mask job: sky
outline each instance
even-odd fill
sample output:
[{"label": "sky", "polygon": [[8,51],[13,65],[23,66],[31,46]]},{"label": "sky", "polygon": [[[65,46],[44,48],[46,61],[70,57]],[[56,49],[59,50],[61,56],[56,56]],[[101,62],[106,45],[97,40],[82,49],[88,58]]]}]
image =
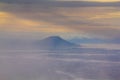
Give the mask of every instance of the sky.
[{"label": "sky", "polygon": [[90,1],[103,2],[116,2],[120,0],[61,0],[64,1]]},{"label": "sky", "polygon": [[120,4],[119,0],[0,0],[0,39],[18,38],[27,39],[39,39],[43,38],[47,36],[56,35],[61,36],[68,39],[76,37],[83,38],[83,37],[88,38],[111,39],[116,40],[116,39],[119,40],[120,38],[119,33],[120,35],[120,22],[119,24],[120,18],[120,11],[119,6],[120,8]]}]

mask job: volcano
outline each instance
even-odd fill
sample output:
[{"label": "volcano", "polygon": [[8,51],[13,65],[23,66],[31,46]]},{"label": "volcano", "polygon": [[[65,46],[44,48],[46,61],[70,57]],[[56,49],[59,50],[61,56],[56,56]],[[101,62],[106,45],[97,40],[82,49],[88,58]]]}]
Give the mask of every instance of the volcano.
[{"label": "volcano", "polygon": [[52,37],[48,37],[39,41],[37,41],[37,47],[38,45],[40,49],[53,49],[51,50],[58,49],[66,49],[78,47],[78,45],[70,42],[61,38],[62,37],[56,36],[50,36]]}]

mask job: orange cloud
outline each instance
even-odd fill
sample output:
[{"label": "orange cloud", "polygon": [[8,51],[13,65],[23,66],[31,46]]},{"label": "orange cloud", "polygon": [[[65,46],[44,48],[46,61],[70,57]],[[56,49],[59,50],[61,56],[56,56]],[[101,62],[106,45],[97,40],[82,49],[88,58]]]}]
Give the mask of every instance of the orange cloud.
[{"label": "orange cloud", "polygon": [[32,32],[30,31],[37,32],[53,32],[57,33],[58,32],[68,32],[71,31],[67,28],[61,26],[55,25],[51,23],[40,21],[36,21],[20,18],[15,16],[9,13],[4,12],[0,12],[0,30],[3,31],[13,31],[28,32]]},{"label": "orange cloud", "polygon": [[38,23],[33,21],[22,19],[19,18],[11,14],[4,12],[0,12],[0,26],[1,24],[0,28],[2,26],[15,26],[16,25],[23,26],[21,25],[26,26],[38,26],[40,24]]},{"label": "orange cloud", "polygon": [[89,18],[92,20],[93,19],[111,19],[116,18],[120,18],[120,12],[113,12],[104,14],[100,15],[97,15],[93,17]]},{"label": "orange cloud", "polygon": [[[9,13],[3,12],[0,13],[0,30],[3,31],[8,31],[25,32],[37,32],[60,33],[65,33],[69,32],[78,34],[79,35],[87,35],[101,37],[114,37],[119,36],[120,32],[119,21],[118,19],[116,23],[115,17],[116,18],[120,19],[119,15],[119,11],[117,12],[115,8],[111,7],[107,8],[101,7],[89,7],[91,8],[85,7],[72,8],[66,7],[68,8],[58,8],[55,10],[51,12],[44,11],[44,10],[40,12],[32,12],[28,14],[27,12],[18,13],[14,13],[15,15]],[[99,17],[99,18],[96,17],[100,16]],[[110,20],[105,20],[108,19]],[[15,16],[16,15],[18,16]]]}]

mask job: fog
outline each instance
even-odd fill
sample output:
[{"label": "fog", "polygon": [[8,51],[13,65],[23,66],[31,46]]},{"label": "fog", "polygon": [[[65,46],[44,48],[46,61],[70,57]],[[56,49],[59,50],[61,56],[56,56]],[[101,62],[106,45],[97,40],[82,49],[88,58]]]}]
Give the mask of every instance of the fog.
[{"label": "fog", "polygon": [[119,77],[120,71],[120,51],[118,50],[106,50],[100,51],[97,49],[92,49],[94,50],[88,49],[84,49],[80,48],[82,49],[72,49],[72,51],[70,50],[58,51],[54,51],[36,50],[1,50],[0,53],[0,80],[120,80],[120,75]]}]

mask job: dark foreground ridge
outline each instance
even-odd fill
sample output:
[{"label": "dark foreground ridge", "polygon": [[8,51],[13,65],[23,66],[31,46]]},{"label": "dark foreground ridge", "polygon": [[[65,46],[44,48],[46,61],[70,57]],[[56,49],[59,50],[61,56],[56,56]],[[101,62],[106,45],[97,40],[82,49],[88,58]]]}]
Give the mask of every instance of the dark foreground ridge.
[{"label": "dark foreground ridge", "polygon": [[48,37],[37,42],[37,47],[38,45],[40,49],[65,49],[78,47],[78,45],[70,42],[61,38],[62,37],[56,36],[50,36],[52,37]]}]

